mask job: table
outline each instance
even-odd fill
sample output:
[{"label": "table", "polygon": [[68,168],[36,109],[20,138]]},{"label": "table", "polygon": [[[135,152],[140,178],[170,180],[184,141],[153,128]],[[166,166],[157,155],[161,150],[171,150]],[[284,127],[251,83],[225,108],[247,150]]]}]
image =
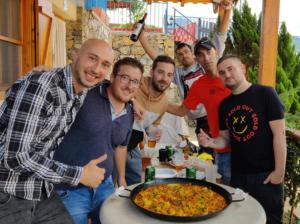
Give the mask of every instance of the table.
[{"label": "table", "polygon": [[[130,199],[120,197],[114,194],[113,194],[103,203],[100,213],[100,219],[102,224],[152,224],[177,223],[175,222],[171,222],[155,219],[145,214],[140,211],[131,203]],[[206,220],[194,222],[187,222],[190,224],[199,224],[203,223],[208,224],[262,224],[266,223],[266,216],[264,211],[261,205],[252,197],[249,194],[246,201],[238,202],[234,202],[229,205],[223,212],[216,216]],[[236,190],[230,186],[220,185],[230,192],[234,192]],[[132,189],[137,185],[133,185],[126,188]],[[128,191],[124,191],[123,194],[128,195]],[[233,195],[233,199],[235,198]]]}]

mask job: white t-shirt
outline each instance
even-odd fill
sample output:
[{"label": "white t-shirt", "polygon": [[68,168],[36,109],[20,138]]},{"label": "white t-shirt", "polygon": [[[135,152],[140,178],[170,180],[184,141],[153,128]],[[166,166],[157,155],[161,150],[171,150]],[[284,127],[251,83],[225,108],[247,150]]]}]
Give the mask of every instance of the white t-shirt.
[{"label": "white t-shirt", "polygon": [[165,113],[162,118],[160,125],[160,127],[162,131],[161,137],[159,143],[169,145],[176,145],[180,142],[182,141],[179,135],[189,136],[189,131],[188,126],[185,121],[183,117],[179,117],[168,113]]}]

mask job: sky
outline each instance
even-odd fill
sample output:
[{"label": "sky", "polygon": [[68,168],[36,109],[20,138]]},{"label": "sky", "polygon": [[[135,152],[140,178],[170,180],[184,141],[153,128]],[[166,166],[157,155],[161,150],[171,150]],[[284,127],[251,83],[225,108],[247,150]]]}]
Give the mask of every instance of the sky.
[{"label": "sky", "polygon": [[[300,36],[300,11],[299,13],[300,5],[300,0],[280,0],[280,22],[285,21],[289,32],[293,36]],[[212,18],[216,18],[218,15],[213,13],[212,6],[211,4],[194,4],[190,3],[186,4],[182,7],[178,4],[169,3],[169,7],[172,5],[178,10],[187,16],[203,17]],[[263,0],[247,0],[252,12],[257,15],[261,12]],[[246,0],[239,0],[237,7],[240,5],[240,1],[244,2]]]}]

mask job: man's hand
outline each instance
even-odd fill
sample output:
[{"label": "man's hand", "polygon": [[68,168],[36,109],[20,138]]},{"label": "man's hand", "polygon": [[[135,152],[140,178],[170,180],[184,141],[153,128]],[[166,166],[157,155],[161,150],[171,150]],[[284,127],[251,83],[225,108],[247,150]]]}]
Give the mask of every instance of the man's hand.
[{"label": "man's hand", "polygon": [[199,144],[203,146],[204,147],[210,147],[210,145],[212,141],[212,140],[201,128],[200,131],[198,135],[197,134]]},{"label": "man's hand", "polygon": [[157,129],[155,133],[155,137],[157,142],[161,139],[162,133],[162,129]]},{"label": "man's hand", "polygon": [[82,176],[80,180],[80,183],[84,185],[89,187],[96,188],[101,184],[104,178],[105,170],[104,168],[99,168],[97,165],[105,160],[106,160],[107,156],[106,153],[98,158],[90,161],[90,162],[83,167],[83,171]]},{"label": "man's hand", "polygon": [[231,10],[232,8],[232,4],[233,6],[232,0],[222,0],[220,4],[221,5],[219,6],[225,10]]},{"label": "man's hand", "polygon": [[265,178],[264,184],[270,183],[273,184],[279,184],[283,182],[284,176],[283,174],[279,172],[273,171],[273,173],[272,171],[266,179]]},{"label": "man's hand", "polygon": [[50,68],[52,67],[49,67],[45,65],[40,65],[32,69],[32,72],[46,72],[52,69]]},{"label": "man's hand", "polygon": [[160,139],[162,135],[162,130],[160,125],[153,124],[151,125],[147,128],[146,129],[146,134],[147,134],[149,138],[154,139],[158,142]]},{"label": "man's hand", "polygon": [[141,121],[144,119],[145,110],[136,100],[132,100],[133,103],[134,117],[136,120]]}]

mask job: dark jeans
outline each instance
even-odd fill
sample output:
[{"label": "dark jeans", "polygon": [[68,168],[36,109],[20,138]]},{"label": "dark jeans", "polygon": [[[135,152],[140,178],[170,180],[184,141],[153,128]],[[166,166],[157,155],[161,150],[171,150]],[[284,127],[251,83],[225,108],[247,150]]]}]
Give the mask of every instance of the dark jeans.
[{"label": "dark jeans", "polygon": [[128,152],[127,156],[126,165],[126,171],[125,176],[127,184],[128,185],[139,183],[142,181],[142,161],[140,149],[137,147]]},{"label": "dark jeans", "polygon": [[41,201],[34,201],[26,200],[15,197],[12,195],[0,192],[0,223],[7,224],[62,224],[72,224],[73,222],[69,214],[63,204],[59,196],[53,191],[49,199],[45,196],[42,197]]},{"label": "dark jeans", "polygon": [[224,153],[215,153],[215,163],[218,167],[218,173],[221,174],[222,178],[222,183],[228,185],[230,185],[231,173],[231,154],[230,152],[226,152]]},{"label": "dark jeans", "polygon": [[269,183],[267,184],[263,184],[264,180],[266,179],[270,172],[263,172],[265,173],[253,174],[240,174],[232,173],[231,180],[231,185],[236,188],[239,188],[248,193],[256,199],[261,204],[264,209],[266,213],[267,219],[267,224],[282,224],[283,206],[283,184],[273,184]]}]

